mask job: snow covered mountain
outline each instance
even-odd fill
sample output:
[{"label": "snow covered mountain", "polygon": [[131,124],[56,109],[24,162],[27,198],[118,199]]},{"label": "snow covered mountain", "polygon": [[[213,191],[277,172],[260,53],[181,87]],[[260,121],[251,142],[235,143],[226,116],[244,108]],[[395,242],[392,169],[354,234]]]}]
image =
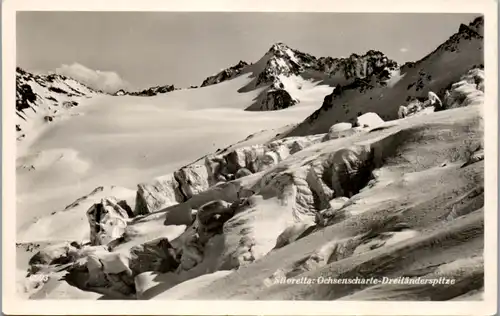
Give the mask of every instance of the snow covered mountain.
[{"label": "snow covered mountain", "polygon": [[18,67],[16,69],[16,110],[17,118],[16,127],[17,139],[21,140],[26,137],[26,134],[33,126],[47,124],[54,121],[68,116],[67,110],[78,105],[83,99],[102,94],[102,91],[96,91],[68,77],[56,74],[44,75],[32,74]]},{"label": "snow covered mountain", "polygon": [[359,115],[368,112],[375,112],[385,120],[397,119],[399,107],[407,105],[416,98],[425,99],[429,91],[434,91],[442,100],[453,83],[459,81],[461,77],[470,70],[477,67],[482,68],[484,63],[483,40],[484,18],[480,16],[468,25],[460,25],[459,30],[432,52],[417,62],[408,62],[392,73],[391,77],[384,81],[378,81],[371,78],[361,79],[356,78],[351,84],[337,85],[331,94],[325,97],[323,105],[295,129],[286,135],[295,136],[326,132],[332,123],[347,121],[354,122]]},{"label": "snow covered mountain", "polygon": [[284,109],[301,102],[297,92],[307,82],[317,82],[330,85],[347,84],[357,79],[371,77],[386,78],[398,66],[396,62],[386,57],[383,53],[371,50],[361,56],[354,54],[347,58],[340,58],[324,57],[318,58],[291,48],[283,43],[275,43],[262,58],[252,65],[242,61],[236,65],[208,78],[203,82],[202,87],[233,79],[239,75],[250,74],[253,80],[238,91],[243,93],[261,88],[263,89],[256,100],[247,110],[254,111],[264,111]]},{"label": "snow covered mountain", "polygon": [[[29,298],[154,299],[325,300],[481,300],[484,292],[484,140],[483,105],[484,101],[483,18],[478,18],[468,25],[461,25],[459,31],[425,58],[400,67],[377,50],[344,58],[317,58],[276,43],[256,64],[241,63],[204,80],[201,88],[184,89],[144,98],[104,96],[70,124],[62,124],[29,156],[19,158],[18,178],[29,188],[23,200],[37,199],[25,209],[40,209],[43,193],[50,198],[61,190],[67,196],[76,183],[87,191],[67,203],[51,206],[51,214],[43,214],[23,227],[18,234],[18,291]],[[457,284],[338,284],[334,286],[315,283],[288,283],[286,279],[399,277],[450,278]],[[435,91],[443,102],[439,108],[428,104],[427,92]],[[33,105],[33,96],[26,87],[17,98]],[[129,186],[129,179],[142,179]],[[121,183],[109,185],[109,178]],[[174,161],[173,166],[157,168]],[[99,186],[87,187],[99,180]],[[47,193],[41,189],[53,185]]]}]

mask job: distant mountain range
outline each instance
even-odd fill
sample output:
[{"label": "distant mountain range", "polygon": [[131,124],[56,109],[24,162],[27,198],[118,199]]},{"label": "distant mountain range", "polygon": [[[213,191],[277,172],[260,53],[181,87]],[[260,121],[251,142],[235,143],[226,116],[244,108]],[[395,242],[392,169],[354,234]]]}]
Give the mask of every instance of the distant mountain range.
[{"label": "distant mountain range", "polygon": [[[435,50],[417,62],[408,62],[401,66],[381,52],[371,49],[363,55],[351,54],[348,58],[316,57],[289,47],[283,43],[275,43],[255,64],[242,61],[214,75],[207,77],[201,84],[199,88],[204,88],[234,79],[243,75],[249,76],[249,82],[237,91],[243,93],[261,89],[257,98],[245,109],[249,111],[267,111],[284,109],[295,105],[301,101],[295,92],[301,89],[302,82],[307,81],[332,87],[332,93],[326,96],[322,106],[303,123],[289,134],[292,135],[323,132],[334,122],[352,121],[361,113],[372,111],[378,113],[384,119],[395,118],[398,107],[417,97],[421,97],[431,90],[442,96],[450,82],[456,82],[468,70],[483,63],[483,37],[484,21],[483,17],[479,17],[468,25],[462,24],[457,32]],[[103,93],[92,89],[68,77],[57,75],[35,75],[18,68],[16,74],[17,92],[16,111],[20,120],[16,127],[18,138],[22,139],[23,128],[33,116],[53,116],[61,107],[59,105],[74,98],[86,97]],[[164,85],[133,92],[120,90],[112,95],[118,96],[124,95],[149,97],[180,90],[172,85]],[[351,101],[352,95],[356,95],[356,102]],[[198,88],[192,85],[190,89]]]},{"label": "distant mountain range", "polygon": [[265,88],[260,94],[257,101],[246,109],[254,111],[277,110],[287,108],[301,101],[290,92],[300,87],[299,80],[311,80],[318,81],[322,84],[346,84],[360,78],[375,76],[382,80],[390,76],[390,72],[397,68],[398,64],[380,52],[372,50],[361,56],[354,54],[347,58],[322,57],[318,58],[291,48],[283,43],[275,43],[260,60],[253,64],[249,64],[243,61],[212,76],[205,79],[201,86],[207,86],[233,79],[241,75],[250,73],[253,80],[239,91],[246,92],[259,88]]},{"label": "distant mountain range", "polygon": [[170,92],[176,90],[176,88],[172,85],[166,85],[164,86],[157,86],[135,92],[129,92],[122,89],[119,90],[113,95],[118,96],[128,95],[135,96],[154,96],[158,94],[161,94]]}]

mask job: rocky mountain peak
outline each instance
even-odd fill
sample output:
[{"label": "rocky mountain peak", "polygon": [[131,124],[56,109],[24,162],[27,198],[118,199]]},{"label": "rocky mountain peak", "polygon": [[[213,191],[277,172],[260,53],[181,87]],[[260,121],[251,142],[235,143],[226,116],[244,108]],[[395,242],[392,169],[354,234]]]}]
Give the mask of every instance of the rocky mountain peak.
[{"label": "rocky mountain peak", "polygon": [[318,57],[291,48],[282,42],[278,42],[273,45],[257,63],[260,67],[253,68],[255,79],[249,86],[253,88],[268,87],[259,99],[261,103],[252,105],[248,110],[274,110],[286,108],[300,102],[299,97],[290,94],[291,91],[296,91],[298,87],[292,86],[296,82],[312,78],[330,86],[343,85],[349,85],[359,79],[366,79],[371,82],[372,77],[379,81],[389,80],[393,70],[398,69],[398,63],[376,50],[370,50],[361,56],[355,53],[346,58]]},{"label": "rocky mountain peak", "polygon": [[469,25],[469,29],[470,28],[474,30],[479,34],[482,36],[484,35],[484,16],[479,16],[473,20]]},{"label": "rocky mountain peak", "polygon": [[273,53],[273,54],[285,51],[285,50],[290,49],[285,43],[281,42],[277,42],[273,44],[268,51],[269,53]]},{"label": "rocky mountain peak", "polygon": [[289,47],[289,46],[281,42],[279,42],[272,45],[266,54],[271,56],[277,59],[282,58],[286,59],[287,60],[291,60],[295,62],[299,62],[298,58],[301,53],[298,51]]},{"label": "rocky mountain peak", "polygon": [[283,59],[286,61],[296,63],[300,65],[305,67],[309,67],[316,62],[316,57],[313,56],[307,53],[302,52],[296,49],[294,49],[287,45],[281,42],[273,44],[266,54],[266,55],[270,55],[276,59]]},{"label": "rocky mountain peak", "polygon": [[[254,64],[248,64],[242,61],[235,65],[221,71],[215,75],[208,78],[202,83],[202,87],[215,84],[232,79],[244,73],[252,73],[253,80],[239,91],[242,92],[250,91],[257,88],[267,87],[258,99],[258,104],[254,104],[246,110],[276,110],[291,106],[301,101],[296,96],[290,95],[290,91],[297,90],[297,87],[286,86],[298,80],[308,80],[293,77],[313,78],[329,85],[334,86],[338,84],[347,85],[360,78],[368,78],[375,74],[377,78],[389,79],[391,71],[397,68],[398,64],[377,50],[370,50],[361,56],[355,53],[346,58],[317,57],[292,48],[283,42],[275,42],[267,51],[261,59]],[[280,100],[273,100],[278,96]]]},{"label": "rocky mountain peak", "polygon": [[479,25],[475,26],[469,25],[461,24],[459,28],[459,34],[466,34],[472,37],[475,37],[480,36],[482,35],[478,33],[478,29]]}]

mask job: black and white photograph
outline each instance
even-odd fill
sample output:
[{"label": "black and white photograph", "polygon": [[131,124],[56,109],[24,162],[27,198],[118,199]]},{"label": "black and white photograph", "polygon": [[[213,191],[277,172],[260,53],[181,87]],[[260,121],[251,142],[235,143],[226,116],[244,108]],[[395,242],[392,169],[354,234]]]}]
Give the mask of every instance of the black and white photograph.
[{"label": "black and white photograph", "polygon": [[[485,213],[497,211],[485,205],[486,178],[496,173],[496,134],[488,135],[494,143],[486,144],[485,130],[496,131],[497,104],[489,104],[488,67],[497,67],[485,57],[486,34],[485,27],[490,22],[484,12],[319,12],[197,11],[24,10],[15,12],[15,108],[11,101],[3,104],[12,110],[9,136],[15,148],[3,152],[15,161],[13,209],[4,209],[4,222],[15,234],[15,252],[10,257],[15,263],[15,294],[19,301],[129,301],[307,301],[484,302],[486,294]],[[493,153],[487,169],[485,158],[487,149]],[[496,200],[496,183],[488,198]],[[5,212],[13,219],[6,223]]]}]

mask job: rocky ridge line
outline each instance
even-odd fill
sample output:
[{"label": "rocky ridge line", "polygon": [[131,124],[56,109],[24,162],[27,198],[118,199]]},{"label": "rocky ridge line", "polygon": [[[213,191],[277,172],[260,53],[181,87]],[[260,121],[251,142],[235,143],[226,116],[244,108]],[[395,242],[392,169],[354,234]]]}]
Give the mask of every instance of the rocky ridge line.
[{"label": "rocky ridge line", "polygon": [[199,87],[204,87],[223,82],[227,80],[229,80],[233,79],[242,73],[242,71],[245,67],[249,65],[247,62],[243,61],[239,61],[237,64],[226,69],[221,70],[220,72],[212,76],[207,77],[202,83]]},{"label": "rocky ridge line", "polygon": [[157,86],[148,88],[140,91],[132,92],[126,91],[123,89],[121,89],[114,93],[115,96],[121,96],[125,95],[136,96],[142,96],[146,97],[155,96],[159,94],[164,94],[178,89],[173,86],[175,85],[165,85],[163,86]]}]

